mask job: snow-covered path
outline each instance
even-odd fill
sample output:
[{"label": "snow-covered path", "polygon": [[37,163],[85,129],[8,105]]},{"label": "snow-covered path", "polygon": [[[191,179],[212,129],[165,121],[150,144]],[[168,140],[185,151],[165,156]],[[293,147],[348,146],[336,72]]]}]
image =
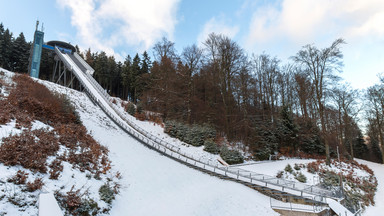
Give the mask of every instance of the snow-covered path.
[{"label": "snow-covered path", "polygon": [[[114,123],[104,114],[100,108],[95,106],[84,95],[83,98],[77,98],[78,108],[82,120],[87,129],[91,131],[94,138],[104,145],[108,146],[110,150],[110,157],[116,169],[120,171],[123,176],[121,193],[114,202],[110,215],[279,215],[269,207],[269,197],[263,195],[251,189],[237,183],[222,180],[197,171],[170,159],[146,147],[114,125]],[[113,127],[105,127],[110,124]]]},{"label": "snow-covered path", "polygon": [[374,199],[375,201],[375,206],[371,206],[366,209],[363,215],[372,216],[384,215],[384,187],[381,185],[384,185],[384,165],[359,159],[355,159],[360,163],[366,165],[373,170],[378,182],[378,188]]}]

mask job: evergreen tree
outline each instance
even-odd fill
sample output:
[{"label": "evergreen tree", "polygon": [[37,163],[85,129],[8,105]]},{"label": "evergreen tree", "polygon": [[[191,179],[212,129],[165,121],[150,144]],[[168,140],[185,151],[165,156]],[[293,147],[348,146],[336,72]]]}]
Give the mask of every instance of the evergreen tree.
[{"label": "evergreen tree", "polygon": [[107,89],[108,85],[108,58],[105,52],[102,51],[100,54],[95,53],[94,68],[95,72],[93,76],[99,83],[103,88],[109,90]]},{"label": "evergreen tree", "polygon": [[141,74],[145,74],[150,72],[151,65],[151,61],[149,56],[147,52],[145,50],[144,53],[142,55],[141,70]]},{"label": "evergreen tree", "polygon": [[296,153],[298,149],[298,141],[297,139],[298,127],[295,123],[293,119],[292,113],[289,111],[289,107],[287,106],[283,106],[281,112],[281,118],[279,121],[277,129],[277,134],[279,138],[279,146],[282,147],[289,147],[291,152],[289,153]]},{"label": "evergreen tree", "polygon": [[136,100],[142,97],[143,93],[147,87],[147,77],[150,71],[150,69],[152,64],[151,63],[150,57],[149,57],[147,52],[145,50],[143,54],[142,53],[142,58],[140,66],[140,72],[136,82]]},{"label": "evergreen tree", "polygon": [[121,83],[123,87],[123,94],[122,96],[124,100],[127,100],[130,96],[129,92],[130,92],[130,71],[131,66],[132,62],[130,55],[128,55],[125,59],[125,60],[122,66],[121,73],[122,78]]},{"label": "evergreen tree", "polygon": [[25,41],[24,33],[20,33],[20,34],[15,40],[12,45],[13,54],[12,55],[12,60],[11,60],[13,64],[11,68],[12,71],[23,73],[27,73],[28,71],[28,60],[29,56],[30,44]]},{"label": "evergreen tree", "polygon": [[2,43],[0,49],[2,54],[2,58],[0,61],[2,63],[2,67],[8,70],[11,70],[11,66],[13,65],[12,58],[12,54],[13,50],[12,49],[12,44],[13,40],[12,33],[8,30],[10,29],[6,29],[2,37]]},{"label": "evergreen tree", "polygon": [[139,78],[141,74],[141,70],[140,63],[141,65],[141,60],[138,54],[136,54],[133,60],[132,64],[130,68],[130,81],[131,81],[130,85],[131,89],[130,89],[132,96],[132,100],[135,104],[137,102],[138,90],[139,83],[140,79]]},{"label": "evergreen tree", "polygon": [[366,158],[365,158],[367,151],[368,153],[368,148],[364,140],[363,134],[362,133],[360,129],[358,131],[358,135],[354,141],[353,145],[354,151],[354,153],[355,157],[364,159],[368,159]]},{"label": "evergreen tree", "polygon": [[2,23],[0,23],[0,67],[3,67],[4,63],[3,61],[4,51],[3,47],[4,39],[4,27]]}]

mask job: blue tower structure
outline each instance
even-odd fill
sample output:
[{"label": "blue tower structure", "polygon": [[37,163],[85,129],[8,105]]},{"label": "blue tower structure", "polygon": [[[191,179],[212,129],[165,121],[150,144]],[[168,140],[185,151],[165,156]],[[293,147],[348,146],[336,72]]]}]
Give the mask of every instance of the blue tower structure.
[{"label": "blue tower structure", "polygon": [[39,72],[41,59],[41,55],[44,41],[44,35],[43,28],[42,31],[40,31],[38,29],[39,21],[37,21],[36,24],[36,29],[34,35],[34,39],[31,52],[31,56],[29,66],[29,70],[28,72],[31,77],[38,78],[39,76]]}]

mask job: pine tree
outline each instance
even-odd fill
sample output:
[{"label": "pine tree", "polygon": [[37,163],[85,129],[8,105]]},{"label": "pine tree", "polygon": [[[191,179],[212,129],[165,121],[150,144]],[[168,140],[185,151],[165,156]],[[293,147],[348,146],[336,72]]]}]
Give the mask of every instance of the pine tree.
[{"label": "pine tree", "polygon": [[132,96],[132,100],[135,104],[137,101],[138,95],[139,77],[141,73],[141,69],[140,64],[141,64],[141,60],[138,54],[136,54],[133,60],[132,64],[130,68],[130,81],[131,81],[130,85],[131,89],[130,89]]},{"label": "pine tree", "polygon": [[142,55],[142,59],[140,65],[140,72],[138,78],[137,76],[136,85],[136,100],[142,97],[143,93],[147,87],[147,77],[150,71],[151,66],[152,64],[147,52],[145,50],[144,53]]},{"label": "pine tree", "polygon": [[147,52],[145,50],[144,53],[142,55],[141,70],[141,74],[145,74],[149,73],[151,66],[151,61],[149,56]]},{"label": "pine tree", "polygon": [[30,44],[25,41],[24,33],[20,33],[20,34],[15,40],[12,45],[13,54],[12,55],[12,61],[13,65],[11,66],[11,70],[17,72],[23,73],[27,73],[28,71],[28,60],[29,56]]},{"label": "pine tree", "polygon": [[353,145],[354,151],[354,156],[358,158],[366,159],[364,157],[368,151],[368,148],[364,140],[363,134],[362,133],[360,129],[358,131],[358,135],[354,141]]},{"label": "pine tree", "polygon": [[130,69],[132,62],[130,55],[128,55],[125,59],[125,60],[122,66],[121,72],[122,80],[121,78],[121,83],[123,87],[123,94],[122,96],[124,100],[127,100],[130,96],[130,77],[129,72],[130,74]]},{"label": "pine tree", "polygon": [[95,77],[95,78],[100,84],[104,89],[108,88],[108,58],[105,52],[101,51],[100,54],[95,53],[94,68],[95,72],[93,76]]},{"label": "pine tree", "polygon": [[3,47],[4,39],[4,27],[2,23],[0,23],[0,67],[3,67],[4,63],[3,61],[4,51]]},{"label": "pine tree", "polygon": [[277,129],[278,133],[280,147],[289,147],[291,151],[291,153],[296,153],[298,148],[298,143],[297,139],[298,127],[293,120],[293,118],[292,114],[289,110],[289,106],[283,106],[281,112],[281,118],[278,125]]},{"label": "pine tree", "polygon": [[12,54],[13,50],[12,49],[12,44],[13,40],[12,33],[8,30],[10,29],[6,29],[2,37],[2,43],[0,49],[2,53],[2,58],[0,61],[1,63],[2,61],[2,67],[3,67],[8,70],[10,70],[12,65],[13,65],[12,58]]}]

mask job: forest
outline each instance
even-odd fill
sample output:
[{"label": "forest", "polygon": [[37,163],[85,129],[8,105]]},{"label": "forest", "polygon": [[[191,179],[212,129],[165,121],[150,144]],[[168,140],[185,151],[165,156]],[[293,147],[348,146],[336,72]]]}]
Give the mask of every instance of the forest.
[{"label": "forest", "polygon": [[[337,150],[344,159],[360,158],[377,162],[384,163],[384,150],[381,144],[384,143],[384,75],[380,82],[364,90],[358,90],[353,88],[338,76],[343,70],[343,46],[346,42],[342,39],[337,39],[326,47],[319,48],[312,44],[305,45],[290,57],[289,62],[284,62],[266,52],[248,54],[236,41],[224,35],[211,33],[202,44],[193,44],[184,48],[181,52],[177,51],[173,42],[164,37],[154,45],[152,49],[132,57],[128,55],[122,63],[104,52],[93,52],[89,49],[82,51],[76,46],[79,54],[95,69],[94,78],[113,96],[119,97],[160,115],[163,121],[176,121],[186,125],[206,125],[216,130],[219,137],[223,137],[235,148],[246,150],[256,160],[264,160],[275,154],[298,157],[326,158],[328,163],[330,158],[337,157]],[[19,73],[27,73],[31,46],[22,33],[16,38],[11,31],[0,24],[0,67]],[[50,80],[54,66],[53,54],[43,49],[40,78]]]}]

